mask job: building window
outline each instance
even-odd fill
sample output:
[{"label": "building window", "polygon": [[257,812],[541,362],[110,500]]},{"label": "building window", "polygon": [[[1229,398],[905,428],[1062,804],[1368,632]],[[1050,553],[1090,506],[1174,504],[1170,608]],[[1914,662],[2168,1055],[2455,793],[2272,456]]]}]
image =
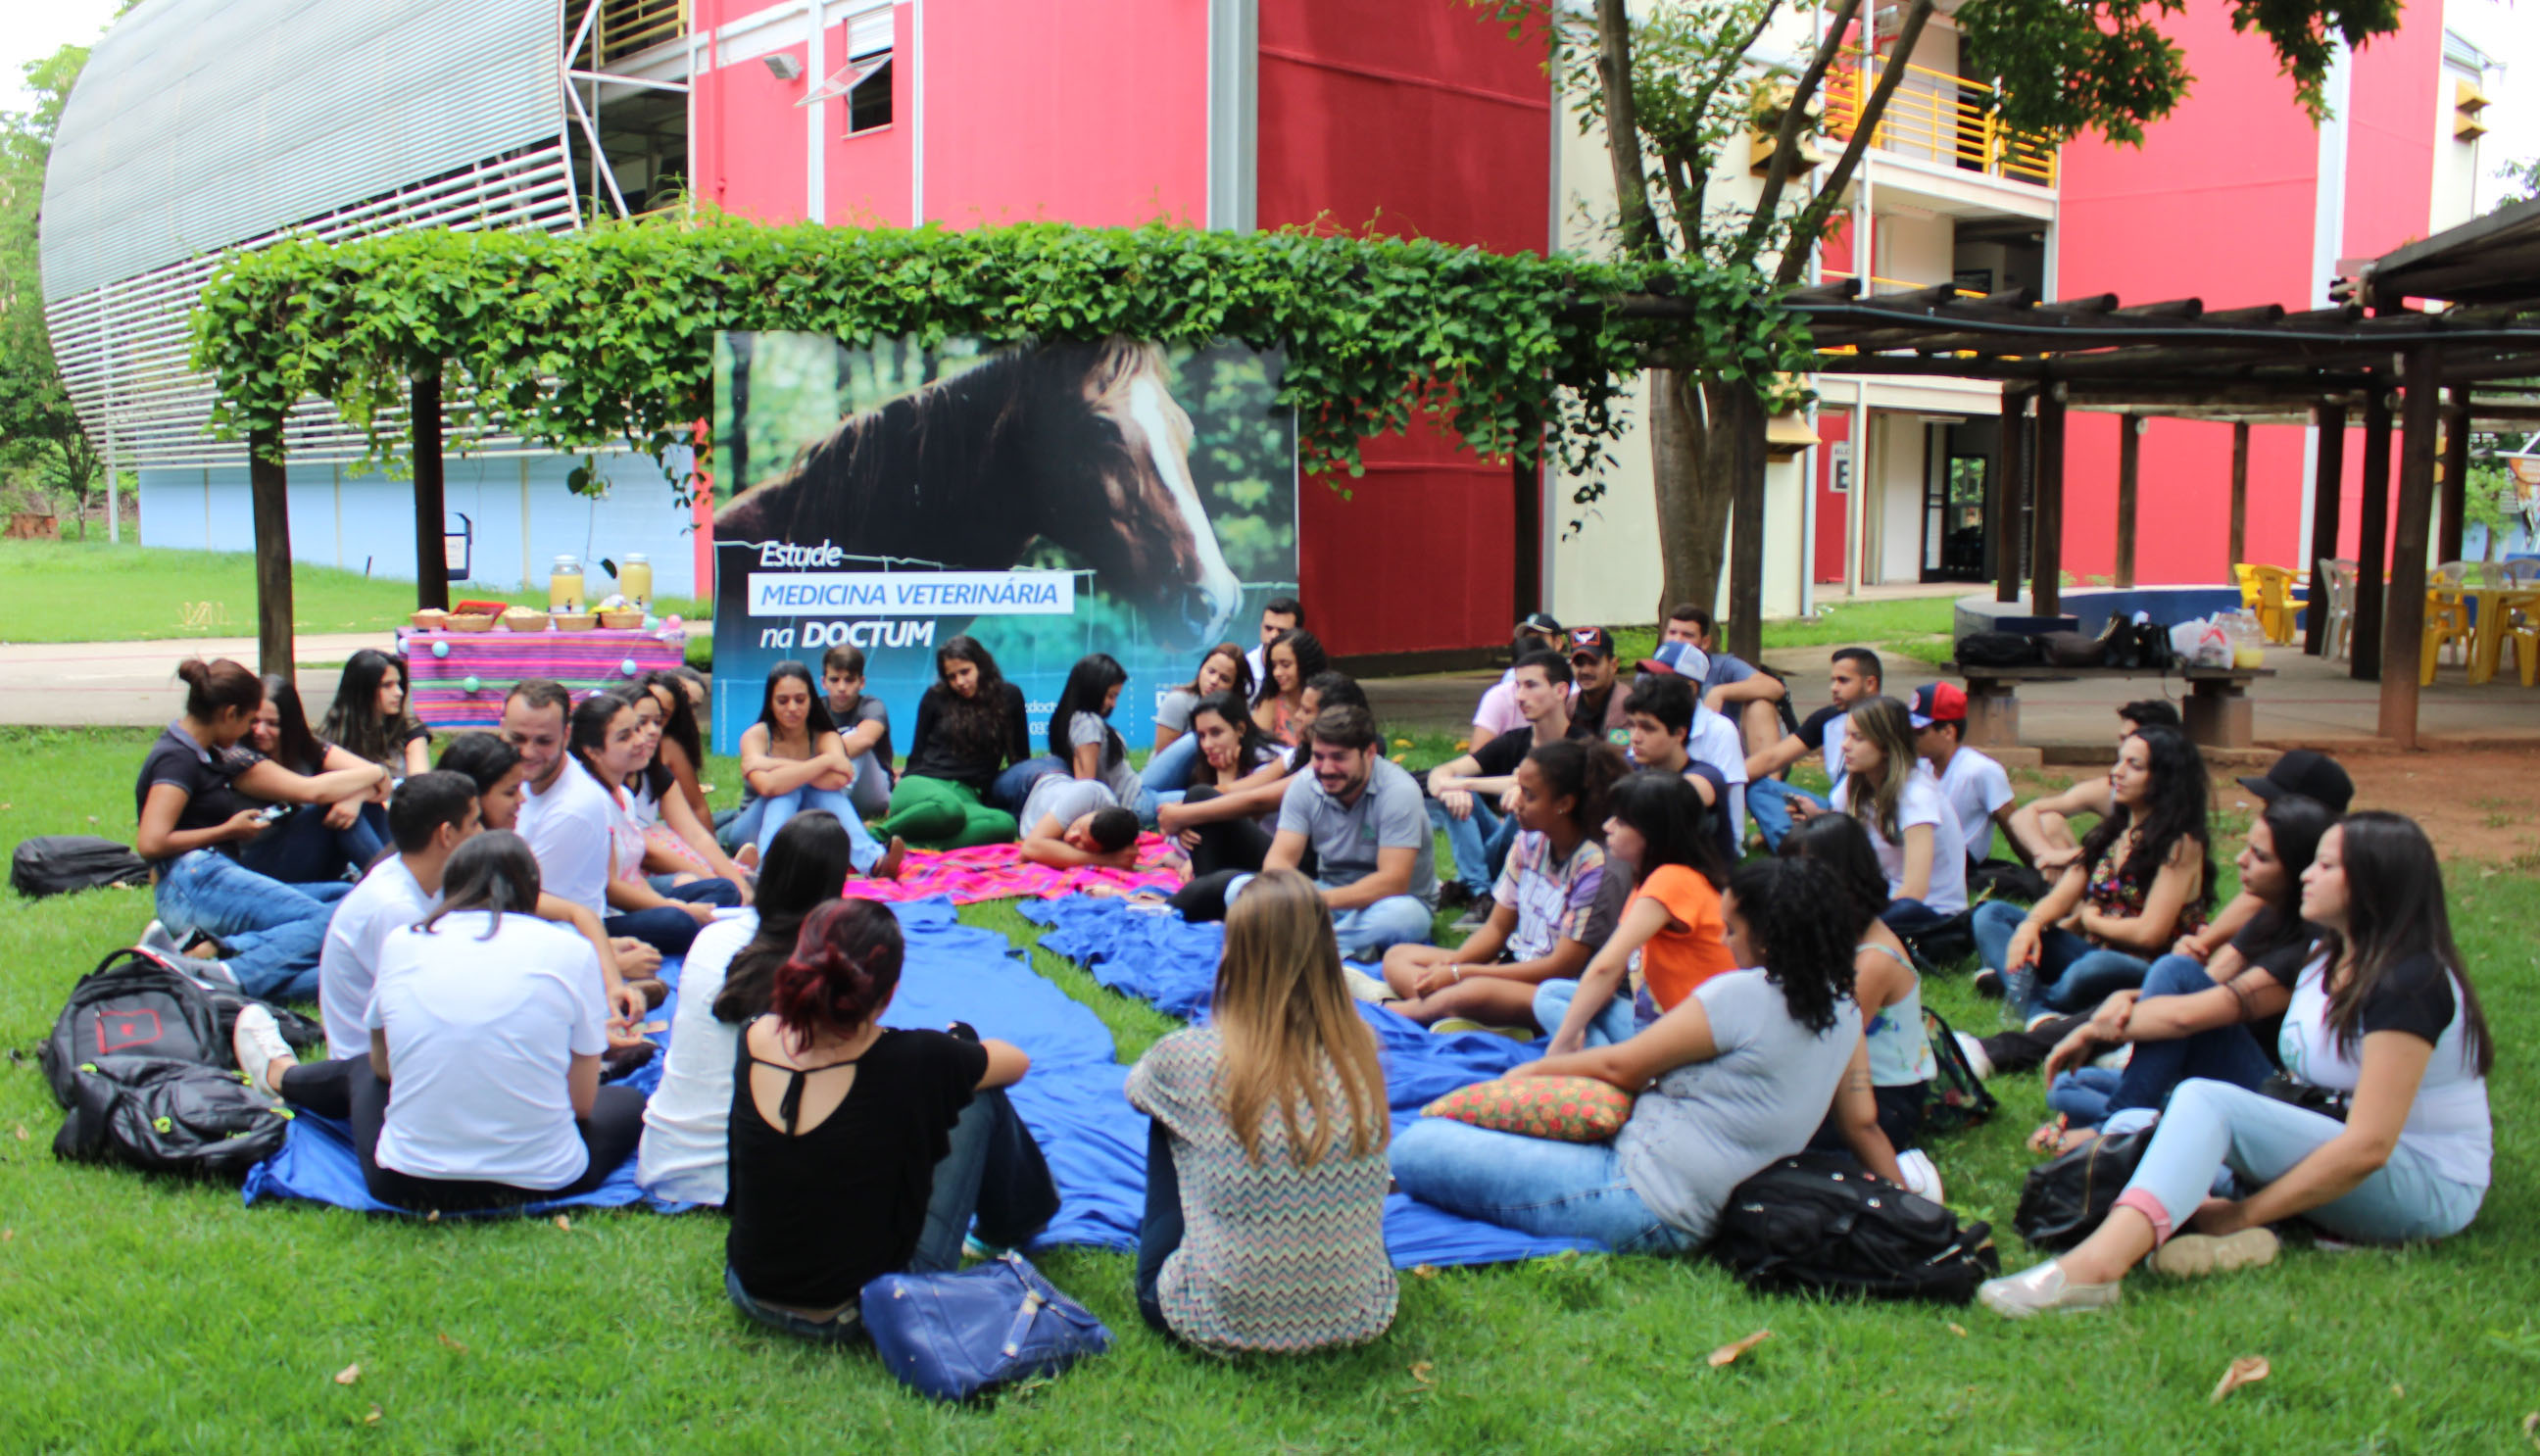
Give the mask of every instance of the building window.
[{"label": "building window", "polygon": [[858,59],[858,76],[847,90],[848,111],[847,135],[852,136],[888,127],[892,122],[892,63],[888,52],[878,57]]}]

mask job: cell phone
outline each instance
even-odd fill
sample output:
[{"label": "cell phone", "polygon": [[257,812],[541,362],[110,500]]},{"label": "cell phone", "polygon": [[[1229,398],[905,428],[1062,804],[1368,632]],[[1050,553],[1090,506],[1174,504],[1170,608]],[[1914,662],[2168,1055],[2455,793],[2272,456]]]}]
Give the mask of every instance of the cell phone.
[{"label": "cell phone", "polygon": [[297,806],[281,803],[267,805],[257,816],[268,825],[276,822],[293,812]]}]

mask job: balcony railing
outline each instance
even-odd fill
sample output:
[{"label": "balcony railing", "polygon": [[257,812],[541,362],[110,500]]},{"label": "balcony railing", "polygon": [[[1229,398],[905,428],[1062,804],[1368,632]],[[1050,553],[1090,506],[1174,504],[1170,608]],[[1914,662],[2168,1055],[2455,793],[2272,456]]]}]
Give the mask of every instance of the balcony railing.
[{"label": "balcony railing", "polygon": [[689,0],[599,0],[599,11],[593,31],[593,43],[599,63],[595,69],[606,70],[611,63],[686,34],[689,14]]},{"label": "balcony railing", "polygon": [[[1908,64],[1873,133],[1871,145],[1882,151],[2044,187],[2056,186],[2059,155],[2052,139],[2003,126],[1995,116],[1996,90],[1986,83]],[[1863,107],[1884,71],[1896,63],[1890,58],[1854,52],[1829,72],[1824,83],[1827,135],[1847,141],[1855,134]]]}]

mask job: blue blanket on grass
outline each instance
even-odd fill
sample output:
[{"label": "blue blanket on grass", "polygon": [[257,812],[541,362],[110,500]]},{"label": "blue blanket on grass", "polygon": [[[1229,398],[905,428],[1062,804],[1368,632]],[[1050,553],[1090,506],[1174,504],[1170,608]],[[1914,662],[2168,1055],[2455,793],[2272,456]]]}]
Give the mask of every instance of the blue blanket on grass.
[{"label": "blue blanket on grass", "polygon": [[[1010,1096],[1044,1151],[1063,1203],[1059,1213],[1032,1248],[1082,1244],[1134,1251],[1144,1203],[1147,1121],[1127,1104],[1113,1036],[1092,1011],[1023,964],[1004,936],[958,924],[949,900],[893,905],[908,941],[901,984],[884,1021],[897,1027],[940,1027],[956,1018],[1026,1050],[1034,1065]],[[1203,1009],[1222,943],[1222,928],[1128,912],[1121,901],[1079,898],[1024,904],[1030,918],[1063,926],[1040,943],[1093,965],[1104,984],[1187,1015]],[[1435,1037],[1388,1011],[1368,1007],[1384,1049],[1391,1102],[1398,1120],[1447,1089],[1498,1074],[1532,1055],[1525,1048],[1490,1035]],[[374,1213],[403,1213],[369,1197],[346,1125],[303,1112],[295,1119],[283,1149],[248,1173],[244,1200],[298,1199]],[[1397,1196],[1387,1203],[1388,1249],[1400,1267],[1504,1262],[1579,1247],[1461,1218]],[[636,1206],[676,1213],[694,1206],[658,1200],[637,1187],[632,1158],[591,1193],[468,1216],[546,1215],[579,1208]],[[623,1081],[649,1095],[662,1075],[658,1058]],[[667,1028],[676,1007],[672,999],[651,1016]],[[676,961],[661,971],[675,999]]]}]

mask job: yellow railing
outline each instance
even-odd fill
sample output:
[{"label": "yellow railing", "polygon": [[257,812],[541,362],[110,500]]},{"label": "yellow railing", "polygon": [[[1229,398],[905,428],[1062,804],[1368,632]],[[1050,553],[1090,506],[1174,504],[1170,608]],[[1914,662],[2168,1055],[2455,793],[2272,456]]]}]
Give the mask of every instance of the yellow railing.
[{"label": "yellow railing", "polygon": [[689,8],[688,0],[602,0],[593,33],[600,70],[613,62],[686,34]]},{"label": "yellow railing", "polygon": [[[1906,74],[1890,97],[1871,142],[1877,149],[2051,188],[2057,181],[2058,152],[2050,138],[2003,127],[1994,114],[1996,95],[1990,84],[1907,64]],[[1854,52],[1829,72],[1824,83],[1827,135],[1846,141],[1853,136],[1865,104],[1892,59]]]},{"label": "yellow railing", "polygon": [[[1872,274],[1863,279],[1865,296],[1910,292],[1933,287],[1933,283],[1894,279]],[[1821,277],[1830,280],[1850,278],[1859,276],[1844,269],[1821,269]],[[1960,287],[1955,290],[1957,298],[1983,298],[1989,296],[1982,291]]]}]

